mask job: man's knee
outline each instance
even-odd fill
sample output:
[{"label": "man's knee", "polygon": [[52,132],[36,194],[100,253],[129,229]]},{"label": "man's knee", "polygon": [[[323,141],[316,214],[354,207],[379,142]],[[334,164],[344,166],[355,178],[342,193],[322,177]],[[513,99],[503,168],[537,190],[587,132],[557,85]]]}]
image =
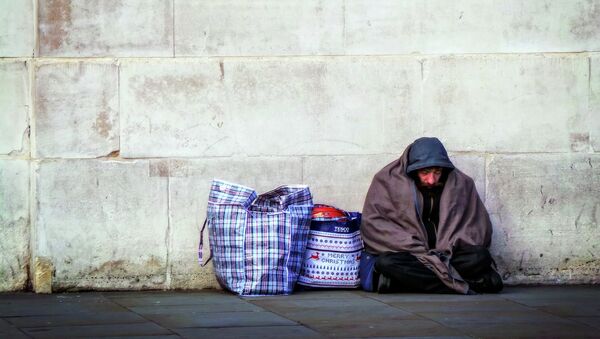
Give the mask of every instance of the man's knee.
[{"label": "man's knee", "polygon": [[407,263],[416,260],[418,260],[408,252],[387,252],[378,256],[375,263],[375,270],[379,272],[386,272],[392,269],[397,270],[399,266],[402,266]]},{"label": "man's knee", "polygon": [[491,255],[489,251],[486,247],[482,246],[472,245],[467,245],[460,248],[456,251],[454,256],[456,260],[465,261],[472,265],[480,266],[484,267],[488,267],[492,265],[492,259]]}]

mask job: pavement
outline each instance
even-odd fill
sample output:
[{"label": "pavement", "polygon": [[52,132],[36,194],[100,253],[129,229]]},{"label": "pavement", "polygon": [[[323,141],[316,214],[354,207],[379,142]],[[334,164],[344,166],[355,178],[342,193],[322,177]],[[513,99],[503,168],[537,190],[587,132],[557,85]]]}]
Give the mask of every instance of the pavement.
[{"label": "pavement", "polygon": [[219,290],[179,291],[99,292],[64,293],[47,295],[28,293],[0,293],[0,338],[132,337],[151,338],[313,338],[332,337],[347,338],[370,337],[477,338],[600,338],[600,286],[546,286],[542,287],[508,287],[500,294],[468,295],[394,294],[378,294],[355,290],[331,290],[299,292],[289,296],[249,297],[242,298]]}]

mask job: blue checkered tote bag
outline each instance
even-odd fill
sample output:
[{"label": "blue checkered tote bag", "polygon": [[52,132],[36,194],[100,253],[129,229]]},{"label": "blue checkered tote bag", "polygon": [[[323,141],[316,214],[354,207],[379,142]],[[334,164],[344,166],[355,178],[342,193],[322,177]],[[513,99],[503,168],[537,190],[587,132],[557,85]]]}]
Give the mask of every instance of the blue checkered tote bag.
[{"label": "blue checkered tote bag", "polygon": [[207,213],[207,222],[215,272],[217,279],[222,287],[240,295],[271,295],[292,293],[302,265],[310,227],[311,213],[313,205],[311,193],[307,186],[297,185],[281,186],[269,192],[259,195],[252,189],[244,186],[219,180],[214,180],[210,192]]}]

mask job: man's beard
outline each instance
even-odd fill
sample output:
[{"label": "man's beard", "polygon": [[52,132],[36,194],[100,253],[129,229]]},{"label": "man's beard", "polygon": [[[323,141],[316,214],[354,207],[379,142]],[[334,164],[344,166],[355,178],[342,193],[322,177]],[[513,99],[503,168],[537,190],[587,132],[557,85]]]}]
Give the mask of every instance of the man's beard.
[{"label": "man's beard", "polygon": [[438,189],[443,187],[445,185],[441,182],[438,182],[432,185],[428,185],[418,182],[417,185],[420,188],[431,190],[433,190]]}]

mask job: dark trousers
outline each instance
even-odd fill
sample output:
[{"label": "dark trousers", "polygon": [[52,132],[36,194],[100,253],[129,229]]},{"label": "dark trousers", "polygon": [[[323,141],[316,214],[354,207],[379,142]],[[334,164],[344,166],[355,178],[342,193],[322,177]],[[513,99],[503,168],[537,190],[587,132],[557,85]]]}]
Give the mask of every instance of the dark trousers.
[{"label": "dark trousers", "polygon": [[[375,262],[375,270],[391,280],[391,291],[401,292],[455,293],[455,291],[446,286],[432,271],[427,268],[414,256],[407,252],[388,252],[380,255]],[[466,246],[455,251],[450,261],[451,264],[470,285],[472,288],[476,283],[485,281],[488,284],[502,285],[502,282],[499,276],[495,279],[491,279],[490,275],[498,275],[492,268],[492,258],[489,252],[485,247],[479,246]],[[503,286],[492,286],[492,290],[495,289],[500,290]]]}]

